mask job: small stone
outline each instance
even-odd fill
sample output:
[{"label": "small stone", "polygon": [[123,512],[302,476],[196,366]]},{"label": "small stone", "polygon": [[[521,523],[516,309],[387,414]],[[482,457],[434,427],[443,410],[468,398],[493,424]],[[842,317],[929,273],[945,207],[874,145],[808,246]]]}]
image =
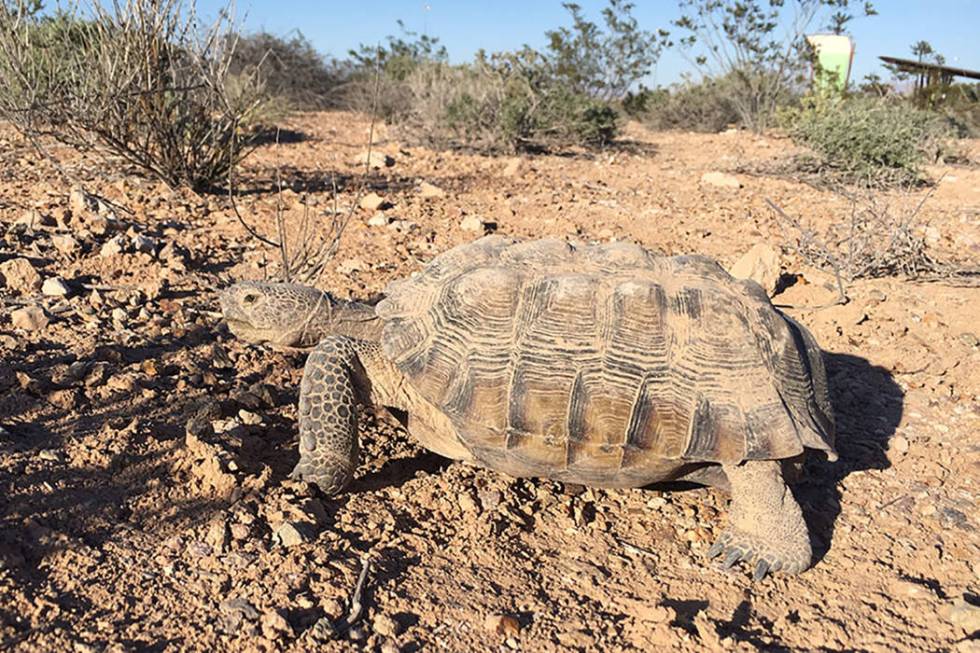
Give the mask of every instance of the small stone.
[{"label": "small stone", "polygon": [[283,546],[287,548],[308,542],[312,539],[309,535],[306,528],[301,524],[287,521],[282,523],[275,531],[274,538]]},{"label": "small stone", "polygon": [[701,177],[701,183],[719,188],[730,189],[741,189],[742,185],[738,178],[726,173],[714,171],[705,173]]},{"label": "small stone", "polygon": [[517,177],[523,170],[523,159],[517,157],[509,159],[503,170],[503,175],[506,177]]},{"label": "small stone", "polygon": [[890,450],[902,455],[906,454],[909,449],[909,442],[904,436],[898,435],[891,439],[890,444]]},{"label": "small stone", "polygon": [[205,538],[205,542],[217,553],[221,553],[225,551],[228,545],[229,537],[229,530],[226,522],[222,517],[218,516],[209,525]]},{"label": "small stone", "polygon": [[25,294],[32,293],[41,287],[41,277],[31,264],[26,258],[15,258],[0,264],[0,279],[7,288]]},{"label": "small stone", "polygon": [[970,332],[963,332],[959,337],[960,341],[968,346],[973,347],[980,347],[980,339],[974,334]]},{"label": "small stone", "polygon": [[469,494],[464,492],[460,496],[458,500],[460,507],[464,512],[471,513],[477,512],[478,508],[476,501]]},{"label": "small stone", "polygon": [[446,195],[445,191],[438,187],[428,182],[421,182],[419,189],[419,195],[424,199],[429,199],[445,197]]},{"label": "small stone", "polygon": [[390,204],[387,200],[376,193],[372,192],[362,197],[359,202],[359,206],[363,209],[371,211],[377,211],[385,207],[390,206]]},{"label": "small stone", "polygon": [[379,211],[372,215],[372,217],[368,219],[367,224],[372,227],[386,226],[390,221],[387,215]]},{"label": "small stone", "polygon": [[260,623],[263,635],[270,640],[275,640],[283,637],[290,638],[294,637],[293,629],[285,618],[276,609],[263,614]]},{"label": "small stone", "polygon": [[247,525],[240,523],[234,523],[229,528],[231,537],[236,540],[243,540],[248,538],[250,530]]},{"label": "small stone", "polygon": [[100,248],[100,256],[107,257],[118,255],[126,251],[127,247],[127,242],[124,236],[119,234],[106,241]]},{"label": "small stone", "polygon": [[80,247],[79,243],[73,236],[66,234],[55,234],[51,236],[51,243],[57,251],[67,255],[76,252]]},{"label": "small stone", "polygon": [[771,247],[764,243],[758,243],[742,256],[731,268],[729,272],[732,276],[742,279],[750,279],[756,282],[770,295],[774,294],[780,275],[779,253]]},{"label": "small stone", "polygon": [[395,638],[400,632],[400,627],[397,621],[385,614],[379,614],[372,620],[372,628],[374,632],[384,637]]},{"label": "small stone", "polygon": [[481,232],[485,232],[494,231],[496,228],[496,223],[487,221],[475,215],[467,215],[460,221],[460,228],[466,231]]},{"label": "small stone", "polygon": [[11,311],[10,315],[12,324],[14,328],[35,332],[44,329],[49,322],[48,317],[39,306],[29,306]]},{"label": "small stone", "polygon": [[243,424],[250,425],[260,425],[262,422],[262,418],[260,415],[244,409],[240,409],[238,412],[238,417]]},{"label": "small stone", "polygon": [[657,623],[670,623],[675,617],[671,610],[664,606],[644,602],[639,607],[638,605],[634,614],[637,619],[648,622]]},{"label": "small stone", "polygon": [[372,169],[379,169],[394,166],[396,161],[391,156],[375,150],[371,150],[373,151],[360,153],[355,159],[355,163],[363,166],[365,164]]},{"label": "small stone", "polygon": [[125,310],[121,308],[117,307],[112,310],[111,315],[112,320],[115,324],[120,325],[125,325],[128,318],[128,316]]},{"label": "small stone", "polygon": [[77,186],[71,188],[69,195],[69,206],[74,217],[83,219],[90,214],[98,213],[100,207],[100,203],[98,199]]},{"label": "small stone", "polygon": [[972,604],[962,597],[953,600],[951,604],[947,604],[943,609],[944,615],[949,622],[963,630],[968,636],[980,630],[980,606]]},{"label": "small stone", "polygon": [[55,226],[55,221],[49,216],[41,213],[35,209],[27,209],[13,224],[22,224],[31,229],[36,229],[42,227],[48,227]]},{"label": "small stone", "polygon": [[356,272],[364,271],[370,267],[361,258],[354,258],[347,259],[339,264],[336,269],[338,273],[348,276]]},{"label": "small stone", "polygon": [[484,626],[488,631],[507,636],[517,635],[520,631],[520,624],[518,620],[512,616],[503,614],[493,614],[486,617],[484,622]]},{"label": "small stone", "polygon": [[70,290],[63,280],[59,277],[50,277],[44,281],[41,290],[42,294],[48,296],[65,296],[69,294]]},{"label": "small stone", "polygon": [[131,236],[131,243],[133,248],[137,251],[152,254],[157,249],[157,242],[153,239],[141,234],[135,234]]}]

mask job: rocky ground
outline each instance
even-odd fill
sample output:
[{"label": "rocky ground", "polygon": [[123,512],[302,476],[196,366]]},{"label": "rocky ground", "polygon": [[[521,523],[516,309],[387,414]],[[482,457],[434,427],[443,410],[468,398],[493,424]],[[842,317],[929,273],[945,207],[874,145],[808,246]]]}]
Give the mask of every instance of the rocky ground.
[{"label": "rocky ground", "polygon": [[[302,224],[302,202],[324,224],[359,203],[320,284],[342,296],[368,298],[446,249],[491,231],[521,236],[633,241],[666,253],[703,253],[731,266],[760,243],[742,266],[763,280],[785,310],[809,326],[825,349],[838,428],[839,462],[812,459],[796,489],[818,552],[811,571],[752,583],[745,568],[723,572],[706,560],[706,550],[725,524],[727,497],[714,489],[599,490],[510,477],[448,461],[420,449],[386,413],[364,415],[362,463],[350,492],[331,499],[285,477],[296,461],[296,404],[303,354],[256,349],[234,339],[220,321],[214,292],[236,279],[277,276],[279,252],[248,236],[223,195],[173,192],[134,173],[110,177],[100,160],[48,145],[73,183],[9,129],[0,128],[0,637],[0,649],[32,651],[335,650],[670,650],[980,651],[980,545],[977,497],[980,466],[980,290],[972,277],[883,278],[850,283],[847,304],[833,306],[832,278],[815,271],[795,252],[793,233],[766,205],[766,197],[818,232],[850,215],[848,199],[797,180],[759,174],[793,153],[791,143],[774,135],[651,133],[631,125],[627,140],[605,153],[506,159],[406,147],[381,132],[366,193],[356,194],[369,124],[347,113],[297,117],[278,145],[266,144],[247,163],[237,203],[242,217],[263,235],[273,236],[277,202],[291,225]],[[938,261],[975,267],[980,259],[980,168],[960,165],[930,168],[935,187],[877,195],[899,215],[931,193],[920,214],[929,254]],[[980,143],[963,144],[974,161],[980,158]]]}]

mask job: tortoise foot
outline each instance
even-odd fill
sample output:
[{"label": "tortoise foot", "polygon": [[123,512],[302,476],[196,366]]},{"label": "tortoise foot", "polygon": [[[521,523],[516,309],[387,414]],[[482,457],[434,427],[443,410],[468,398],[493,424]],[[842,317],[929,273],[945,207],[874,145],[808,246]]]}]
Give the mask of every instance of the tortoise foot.
[{"label": "tortoise foot", "polygon": [[745,533],[735,529],[731,529],[724,532],[708,551],[708,558],[721,557],[721,565],[724,570],[730,568],[737,562],[744,561],[750,564],[754,563],[753,581],[763,580],[767,573],[782,571],[782,572],[795,575],[805,570],[810,564],[810,551],[795,550],[791,547],[780,547],[778,543]]}]

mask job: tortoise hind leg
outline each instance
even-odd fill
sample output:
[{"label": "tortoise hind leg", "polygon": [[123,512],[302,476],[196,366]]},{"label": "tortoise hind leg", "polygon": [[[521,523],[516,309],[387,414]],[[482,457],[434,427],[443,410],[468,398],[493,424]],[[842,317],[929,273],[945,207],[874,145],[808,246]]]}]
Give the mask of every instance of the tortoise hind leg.
[{"label": "tortoise hind leg", "polygon": [[299,409],[300,461],[289,476],[314,483],[327,494],[339,493],[350,481],[357,463],[358,447],[355,376],[361,368],[354,342],[349,338],[338,336],[323,338],[306,361],[300,392]]},{"label": "tortoise hind leg", "polygon": [[730,525],[708,552],[709,557],[723,556],[723,565],[726,569],[739,560],[756,563],[753,578],[759,581],[769,571],[782,571],[792,574],[800,573],[809,566],[812,555],[808,531],[799,506],[783,479],[779,461],[748,461],[739,465],[725,465],[724,470],[731,484],[732,498],[730,509]]}]

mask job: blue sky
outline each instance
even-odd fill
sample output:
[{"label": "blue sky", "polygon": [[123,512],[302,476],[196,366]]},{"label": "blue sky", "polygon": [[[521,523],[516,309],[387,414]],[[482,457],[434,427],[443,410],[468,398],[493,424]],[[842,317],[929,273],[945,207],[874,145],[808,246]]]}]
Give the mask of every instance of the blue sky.
[{"label": "blue sky", "polygon": [[[236,9],[247,30],[265,30],[282,35],[298,28],[322,52],[340,57],[360,43],[377,43],[397,30],[396,20],[401,18],[409,29],[439,37],[454,62],[467,60],[480,48],[490,51],[520,48],[525,43],[539,48],[545,44],[544,31],[569,22],[560,0],[496,0],[482,1],[352,0],[338,1],[296,0],[237,0]],[[911,43],[926,39],[953,66],[980,70],[980,44],[976,35],[980,29],[980,0],[875,0],[878,16],[857,19],[849,28],[857,47],[851,80],[860,79],[867,73],[877,72],[887,79],[877,55],[908,56]],[[644,29],[669,28],[669,22],[679,14],[675,0],[636,0],[634,14]],[[678,51],[667,51],[662,57],[654,74],[646,81],[647,85],[670,84],[693,67]],[[587,16],[598,22],[605,0],[578,0]],[[202,15],[213,15],[224,0],[198,0],[198,9]]]}]

